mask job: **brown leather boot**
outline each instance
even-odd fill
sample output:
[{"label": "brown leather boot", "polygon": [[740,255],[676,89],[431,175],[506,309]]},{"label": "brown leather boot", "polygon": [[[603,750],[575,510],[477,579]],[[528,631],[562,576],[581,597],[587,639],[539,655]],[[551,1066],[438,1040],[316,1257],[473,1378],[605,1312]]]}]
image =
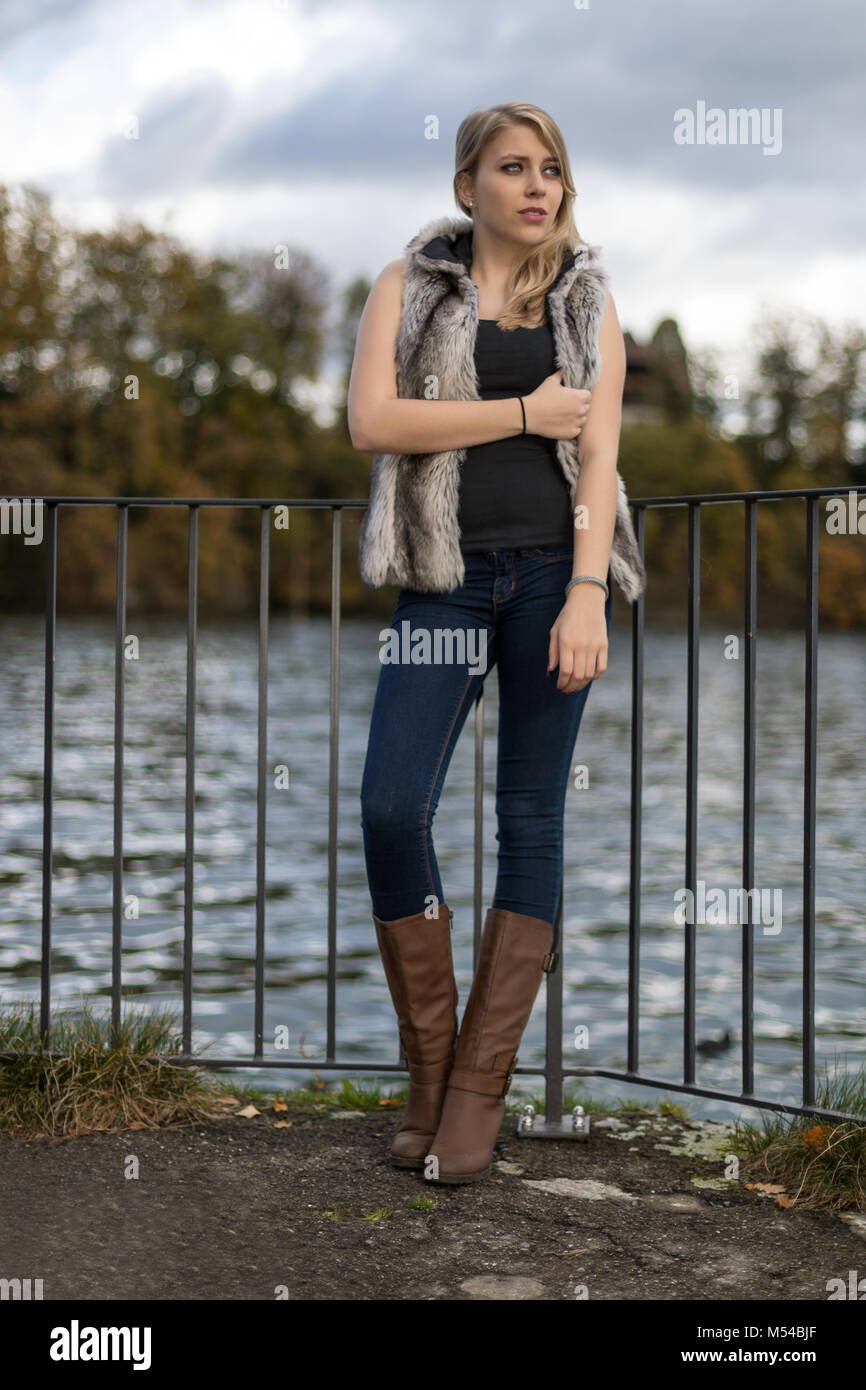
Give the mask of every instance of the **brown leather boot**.
[{"label": "brown leather boot", "polygon": [[390,1150],[390,1161],[394,1167],[420,1169],[437,1129],[456,1040],[458,991],[454,975],[451,945],[451,909],[440,903],[438,918],[427,918],[424,912],[387,922],[373,914],[378,943],[408,1065],[410,1080],[405,1116]]},{"label": "brown leather boot", "polygon": [[462,1021],[437,1133],[426,1158],[425,1178],[447,1184],[463,1184],[481,1180],[488,1174],[505,1109],[505,1099],[518,1058],[516,1052],[530,1015],[544,971],[551,969],[557,957],[551,950],[555,927],[542,919],[492,907],[487,912],[474,979]]}]

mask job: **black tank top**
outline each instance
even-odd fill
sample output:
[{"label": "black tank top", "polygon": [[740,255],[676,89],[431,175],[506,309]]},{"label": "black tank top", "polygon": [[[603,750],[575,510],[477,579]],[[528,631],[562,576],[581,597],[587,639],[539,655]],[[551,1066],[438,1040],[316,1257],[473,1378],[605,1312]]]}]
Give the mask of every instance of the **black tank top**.
[{"label": "black tank top", "polygon": [[[573,545],[574,534],[570,492],[556,456],[556,440],[527,433],[468,447],[461,467],[458,512],[462,552]],[[501,329],[495,319],[479,321],[474,354],[481,400],[500,399],[530,393],[556,369],[554,344],[548,321],[534,328],[520,327],[510,331]]]}]

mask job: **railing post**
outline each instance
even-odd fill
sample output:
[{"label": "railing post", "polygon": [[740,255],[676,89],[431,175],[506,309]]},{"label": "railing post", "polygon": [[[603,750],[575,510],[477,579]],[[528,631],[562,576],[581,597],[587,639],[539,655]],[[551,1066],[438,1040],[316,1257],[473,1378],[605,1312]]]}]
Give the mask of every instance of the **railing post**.
[{"label": "railing post", "polygon": [[[697,897],[696,869],[697,829],[697,784],[698,762],[700,596],[700,503],[690,502],[688,543],[689,567],[687,730],[685,879],[687,892],[694,907]],[[693,911],[684,931],[684,1007],[683,1012],[684,1074],[683,1079],[686,1084],[695,1084],[696,970],[696,925]]]},{"label": "railing post", "polygon": [[190,1056],[192,1049],[192,980],[194,917],[194,840],[195,818],[195,749],[198,568],[199,507],[190,504],[188,516],[188,576],[187,621],[185,789],[184,928],[183,959],[183,1007],[182,1032],[184,1053]]},{"label": "railing post", "polygon": [[48,1048],[50,1036],[53,845],[53,783],[55,660],[57,575],[58,514],[56,502],[48,505],[46,580],[44,715],[43,790],[42,915],[40,1015],[40,1034],[43,1046]]},{"label": "railing post", "polygon": [[339,735],[340,622],[341,614],[341,592],[342,512],[338,505],[332,508],[331,599],[329,732],[328,880],[327,953],[327,1029],[326,1052],[327,1060],[332,1061],[336,1054],[336,921]]},{"label": "railing post", "polygon": [[742,1031],[742,1085],[744,1095],[751,1095],[754,1085],[754,1021],[753,1012],[754,944],[751,891],[754,885],[756,736],[756,636],[757,614],[757,517],[755,501],[747,498],[745,516],[744,683],[743,792],[743,818],[742,871],[746,916],[742,928],[741,952],[742,962],[741,997]]},{"label": "railing post", "polygon": [[112,963],[111,1005],[112,1021],[112,1046],[118,1046],[121,1021],[123,853],[123,775],[124,753],[125,663],[124,646],[126,619],[127,577],[128,503],[120,502],[117,511],[116,597],[115,614],[115,684],[113,872]]},{"label": "railing post", "polygon": [[545,1113],[545,1125],[549,1127],[558,1126],[562,1118],[563,1082],[563,983],[565,958],[563,924],[564,880],[564,851],[561,872],[562,883],[554,926],[553,949],[559,954],[555,966],[546,973]]},{"label": "railing post", "polygon": [[257,860],[256,922],[254,1027],[255,1043],[254,1057],[259,1060],[263,1055],[263,1017],[266,869],[266,813],[268,782],[267,753],[268,657],[269,625],[269,572],[271,508],[263,505],[260,512],[259,620],[258,633],[258,699]]},{"label": "railing post", "polygon": [[805,658],[803,886],[803,1105],[813,1105],[815,1098],[815,935],[816,755],[818,655],[819,523],[818,498],[813,495],[807,498],[806,525],[807,554],[806,595],[807,600]]},{"label": "railing post", "polygon": [[[633,604],[632,623],[631,778],[630,821],[630,851],[628,978],[627,1067],[629,1073],[637,1072],[639,1064],[640,978],[641,879],[643,732],[644,660],[644,597],[642,593]],[[635,514],[635,530],[640,556],[644,559],[645,543],[645,511],[639,506]]]}]

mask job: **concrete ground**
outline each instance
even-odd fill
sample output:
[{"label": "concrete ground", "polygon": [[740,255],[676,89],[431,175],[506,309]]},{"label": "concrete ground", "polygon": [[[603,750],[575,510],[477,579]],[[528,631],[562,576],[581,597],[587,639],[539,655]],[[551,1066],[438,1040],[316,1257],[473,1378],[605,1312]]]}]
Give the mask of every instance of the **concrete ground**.
[{"label": "concrete ground", "polygon": [[[0,1137],[0,1278],[41,1277],[45,1299],[291,1300],[828,1300],[827,1282],[866,1269],[866,1214],[818,1214],[778,1205],[775,1197],[725,1177],[726,1127],[643,1112],[593,1120],[588,1142],[526,1140],[515,1136],[516,1113],[506,1114],[489,1178],[471,1186],[448,1189],[387,1165],[386,1153],[401,1112],[380,1110],[231,1117],[183,1127],[25,1142]],[[411,1208],[418,1195],[436,1202],[431,1212]]]}]

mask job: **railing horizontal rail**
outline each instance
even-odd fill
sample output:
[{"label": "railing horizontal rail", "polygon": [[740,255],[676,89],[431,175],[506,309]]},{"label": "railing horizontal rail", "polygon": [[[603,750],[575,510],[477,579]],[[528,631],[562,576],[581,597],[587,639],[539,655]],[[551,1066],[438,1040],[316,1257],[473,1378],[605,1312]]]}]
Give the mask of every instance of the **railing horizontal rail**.
[{"label": "railing horizontal rail", "polygon": [[[583,1078],[601,1076],[620,1082],[720,1100],[783,1113],[859,1123],[865,1119],[863,1115],[759,1097],[751,1094],[681,1083],[668,1079],[602,1067],[561,1068],[563,1077]],[[406,1066],[401,1062],[346,1060],[311,1057],[302,1060],[232,1056],[207,1058],[198,1054],[183,1053],[175,1055],[161,1056],[154,1055],[140,1059],[151,1065],[158,1066],[168,1061],[173,1065],[232,1070],[240,1068],[262,1068],[276,1070],[298,1070],[367,1072],[377,1074],[406,1074]],[[514,1075],[546,1077],[544,1066],[516,1066]],[[22,1052],[0,1049],[0,1058],[18,1059]],[[62,1055],[46,1051],[40,1054],[48,1059],[63,1060]]]},{"label": "railing horizontal rail", "polygon": [[[47,505],[103,505],[188,507],[193,506],[268,507],[277,505],[328,510],[336,507],[367,508],[369,499],[347,498],[302,498],[284,497],[252,498],[248,497],[226,498],[166,498],[107,496],[66,496],[45,494],[37,496]],[[687,494],[651,497],[629,498],[632,507],[684,506],[689,503],[718,503],[744,501],[776,501],[795,498],[837,496],[849,492],[866,492],[866,484],[846,483],[834,486]],[[5,494],[8,500],[29,500],[37,494]]]}]

